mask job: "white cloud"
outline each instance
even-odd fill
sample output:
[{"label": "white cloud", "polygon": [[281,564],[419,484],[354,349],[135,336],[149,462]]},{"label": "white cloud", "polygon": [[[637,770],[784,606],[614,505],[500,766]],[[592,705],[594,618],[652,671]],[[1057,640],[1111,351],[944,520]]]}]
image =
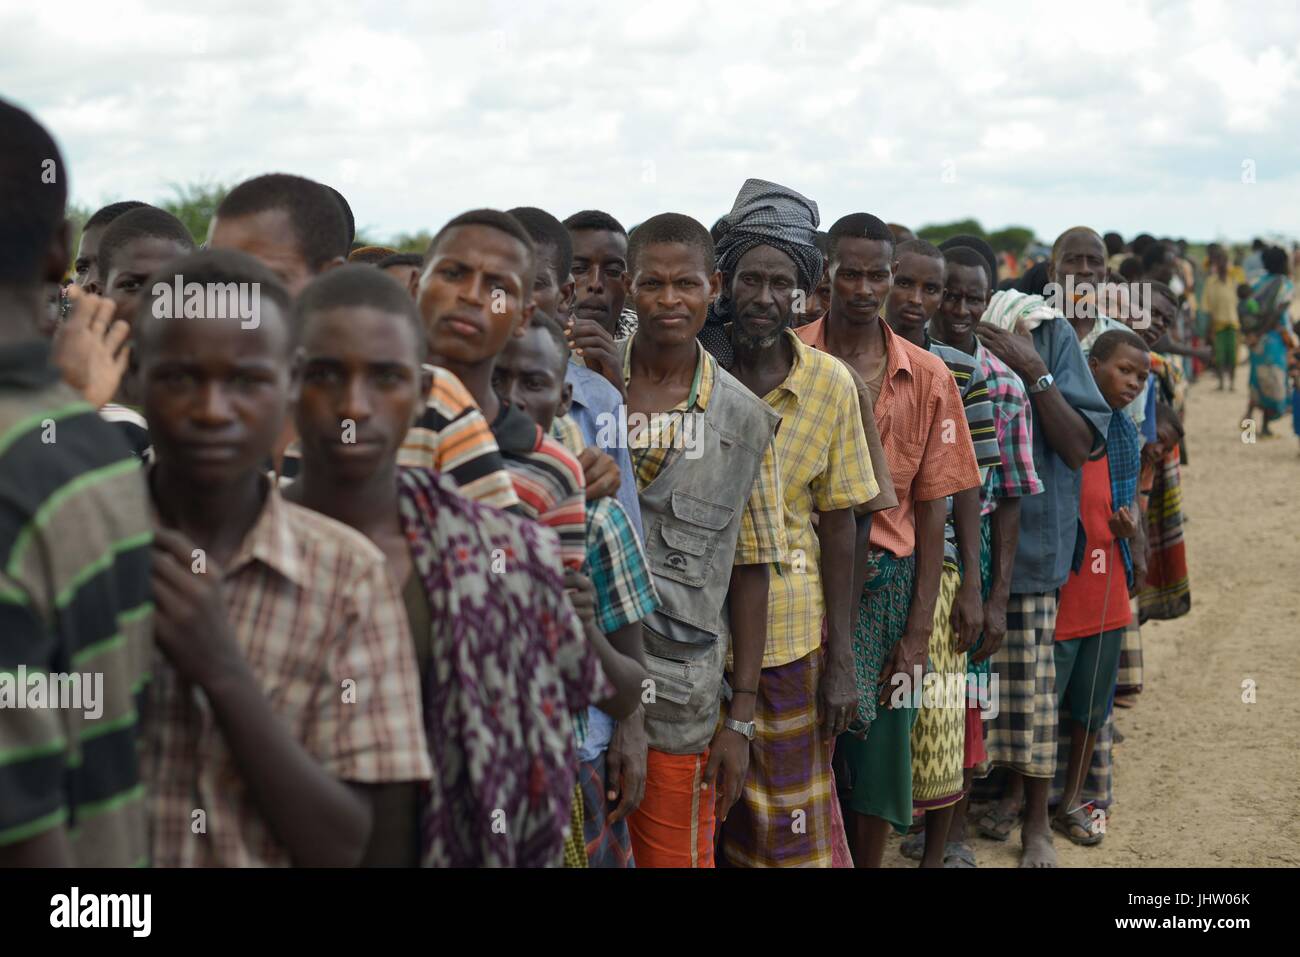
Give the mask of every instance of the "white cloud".
[{"label": "white cloud", "polygon": [[[749,174],[784,181],[818,199],[826,223],[861,208],[913,225],[975,216],[989,228],[1023,222],[1045,237],[1072,223],[1200,237],[1294,230],[1289,218],[1300,200],[1300,148],[1291,132],[1300,126],[1300,9],[1284,0],[1252,11],[1218,0],[1183,5],[1107,0],[1083,8],[1010,2],[831,2],[794,5],[778,0],[664,0],[634,8],[563,3],[448,5],[236,1],[211,12],[192,7],[161,14],[141,1],[113,7],[73,0],[57,9],[29,4],[0,16],[0,88],[49,123],[67,156],[75,201],[90,205],[121,198],[162,199],[176,182],[237,179],[269,170],[297,171],[341,187],[372,237],[432,228],[468,206],[539,204],[562,216],[583,207],[605,208],[630,224],[670,207],[712,222]],[[1241,162],[1255,162],[1258,182],[1241,183]]]}]

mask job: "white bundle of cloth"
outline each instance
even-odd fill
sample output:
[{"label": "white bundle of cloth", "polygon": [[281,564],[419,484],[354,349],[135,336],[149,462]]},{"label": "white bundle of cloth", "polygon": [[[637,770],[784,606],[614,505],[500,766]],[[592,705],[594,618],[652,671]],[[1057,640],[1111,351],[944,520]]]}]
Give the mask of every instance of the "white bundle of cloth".
[{"label": "white bundle of cloth", "polygon": [[1026,332],[1032,332],[1044,321],[1060,317],[1061,313],[1052,307],[1043,296],[1023,293],[1015,290],[1000,290],[992,296],[981,321],[1007,331],[1017,332],[1017,327]]}]

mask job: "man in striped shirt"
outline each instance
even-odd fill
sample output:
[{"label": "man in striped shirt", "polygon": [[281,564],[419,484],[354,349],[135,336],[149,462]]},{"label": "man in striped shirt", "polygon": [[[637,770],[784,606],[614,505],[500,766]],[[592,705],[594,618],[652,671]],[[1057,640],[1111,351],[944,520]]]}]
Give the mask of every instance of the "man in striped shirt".
[{"label": "man in striped shirt", "polygon": [[[136,757],[137,696],[145,685],[152,619],[146,498],[138,462],[90,404],[60,380],[47,343],[38,336],[46,283],[58,283],[70,258],[64,175],[41,186],[35,173],[48,160],[61,172],[66,169],[51,137],[30,115],[0,100],[0,250],[0,429],[0,867],[28,866],[122,867],[147,863],[146,816]],[[104,304],[96,297],[85,297],[77,309],[98,311]]]},{"label": "man in striped shirt", "polygon": [[565,567],[577,570],[585,559],[584,474],[576,459],[538,427],[524,412],[499,399],[492,387],[493,370],[499,353],[521,325],[527,325],[535,308],[532,297],[536,265],[534,244],[525,229],[511,215],[493,210],[474,210],[453,218],[431,241],[416,299],[428,334],[432,359],[455,375],[469,392],[489,423],[509,473],[523,514],[554,530],[559,537]]}]

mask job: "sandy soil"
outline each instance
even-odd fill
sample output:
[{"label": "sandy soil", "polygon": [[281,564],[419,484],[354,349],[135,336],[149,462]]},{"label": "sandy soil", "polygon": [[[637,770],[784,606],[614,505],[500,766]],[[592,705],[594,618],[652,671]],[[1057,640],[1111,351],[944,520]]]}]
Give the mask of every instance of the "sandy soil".
[{"label": "sandy soil", "polygon": [[[1244,444],[1240,425],[1245,405],[1245,367],[1234,392],[1217,392],[1211,375],[1192,387],[1186,410],[1191,462],[1183,471],[1192,610],[1180,620],[1143,625],[1145,687],[1135,708],[1116,712],[1125,741],[1115,747],[1115,798],[1105,840],[1096,847],[1077,847],[1060,834],[1054,838],[1062,866],[1300,866],[1300,818],[1295,805],[1300,781],[1300,531],[1294,511],[1300,489],[1300,450],[1289,419],[1275,425],[1280,437]],[[1019,855],[1019,830],[1003,845],[976,837],[973,844],[980,866],[1017,866]],[[886,853],[886,866],[916,866],[898,855],[895,840]],[[1243,682],[1254,682],[1255,703],[1243,703]]]}]

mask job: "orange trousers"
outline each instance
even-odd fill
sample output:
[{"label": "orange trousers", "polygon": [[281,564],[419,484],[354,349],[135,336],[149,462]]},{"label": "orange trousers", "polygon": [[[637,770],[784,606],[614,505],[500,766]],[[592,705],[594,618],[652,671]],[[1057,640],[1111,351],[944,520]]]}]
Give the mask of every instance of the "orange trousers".
[{"label": "orange trousers", "polygon": [[650,748],[648,752],[645,795],[639,807],[627,818],[636,868],[714,868],[715,800],[714,788],[700,790],[709,752],[693,755],[673,755]]}]

